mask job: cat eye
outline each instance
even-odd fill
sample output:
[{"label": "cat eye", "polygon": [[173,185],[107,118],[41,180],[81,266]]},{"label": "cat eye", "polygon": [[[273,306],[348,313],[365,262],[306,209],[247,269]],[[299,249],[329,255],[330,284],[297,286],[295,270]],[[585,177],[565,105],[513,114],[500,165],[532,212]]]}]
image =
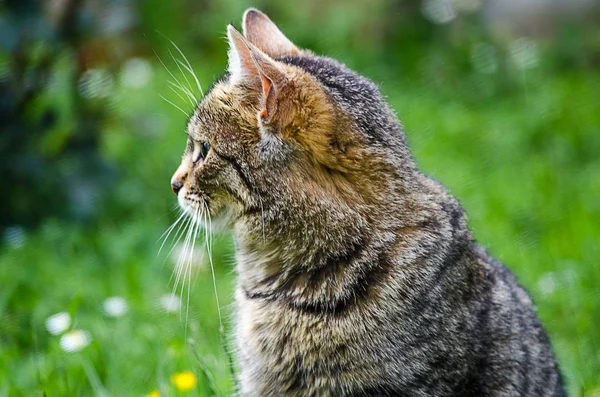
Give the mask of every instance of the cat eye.
[{"label": "cat eye", "polygon": [[206,142],[205,141],[202,145],[201,150],[201,155],[204,160],[208,154],[208,153],[210,149],[210,145]]},{"label": "cat eye", "polygon": [[200,147],[200,149],[198,155],[194,160],[194,165],[195,165],[199,162],[205,160],[209,152],[210,148],[210,144],[206,142],[204,142]]}]

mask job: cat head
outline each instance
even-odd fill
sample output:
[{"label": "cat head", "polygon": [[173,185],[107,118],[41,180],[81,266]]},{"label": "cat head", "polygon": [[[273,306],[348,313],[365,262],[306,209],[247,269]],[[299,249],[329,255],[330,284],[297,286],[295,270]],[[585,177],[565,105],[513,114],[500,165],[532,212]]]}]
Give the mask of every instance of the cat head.
[{"label": "cat head", "polygon": [[189,120],[187,128],[188,139],[182,162],[170,182],[181,207],[190,214],[198,214],[206,207],[212,217],[224,221],[244,236],[265,239],[294,235],[290,240],[317,241],[342,239],[350,235],[358,236],[377,215],[390,209],[398,192],[407,188],[396,183],[406,171],[413,168],[399,125],[374,84],[331,59],[317,56],[294,45],[267,16],[251,8],[243,16],[243,35],[230,25],[227,29],[229,48],[229,64],[227,73],[213,85]]}]

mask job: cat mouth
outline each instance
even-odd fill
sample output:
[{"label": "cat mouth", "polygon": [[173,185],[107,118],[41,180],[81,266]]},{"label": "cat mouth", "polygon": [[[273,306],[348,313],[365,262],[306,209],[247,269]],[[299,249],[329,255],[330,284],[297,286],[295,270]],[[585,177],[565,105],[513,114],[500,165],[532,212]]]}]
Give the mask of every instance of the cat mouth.
[{"label": "cat mouth", "polygon": [[194,190],[190,191],[185,188],[179,192],[177,197],[179,206],[185,213],[195,221],[202,223],[205,218],[210,220],[218,229],[224,229],[231,226],[237,219],[244,218],[252,218],[256,217],[263,218],[265,212],[262,205],[250,205],[228,200],[216,193],[215,197],[205,191]]},{"label": "cat mouth", "polygon": [[181,209],[193,217],[196,216],[200,216],[206,211],[210,212],[209,208],[210,198],[207,194],[193,193],[180,194],[178,196],[178,203]]}]

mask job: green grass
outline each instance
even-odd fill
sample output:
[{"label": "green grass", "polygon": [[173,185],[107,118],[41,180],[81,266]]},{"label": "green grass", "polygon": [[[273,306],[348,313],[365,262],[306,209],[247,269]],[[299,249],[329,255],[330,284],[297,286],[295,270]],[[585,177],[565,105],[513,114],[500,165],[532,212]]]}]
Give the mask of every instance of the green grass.
[{"label": "green grass", "polygon": [[[174,198],[167,184],[184,147],[184,116],[159,100],[157,92],[167,92],[164,73],[156,68],[151,86],[136,90],[118,87],[114,95],[114,117],[104,125],[103,154],[121,166],[111,201],[120,204],[91,226],[76,225],[57,220],[48,220],[19,246],[3,245],[0,254],[0,395],[31,396],[144,395],[156,389],[163,395],[178,395],[170,379],[173,373],[191,370],[197,375],[198,386],[184,395],[209,396],[213,385],[222,397],[234,390],[227,358],[222,348],[211,272],[206,263],[194,274],[188,307],[186,289],[182,312],[167,314],[158,303],[159,297],[171,291],[173,262],[164,252],[157,257],[159,236],[175,219]],[[443,92],[422,82],[389,84],[383,90],[402,119],[417,161],[425,171],[448,186],[464,205],[477,239],[514,271],[533,296],[554,345],[572,396],[592,395],[600,389],[600,333],[597,328],[600,317],[600,225],[600,77],[591,73],[550,75],[530,71],[525,82],[510,94],[493,96],[477,95],[478,85],[461,86],[458,92]],[[216,238],[214,249],[215,272],[226,330],[232,324],[233,255],[231,238],[226,234]],[[67,310],[74,319],[73,328],[87,330],[94,340],[80,352],[70,354],[60,349],[59,338],[48,333],[44,325],[48,315]],[[114,319],[104,314],[102,304],[108,296],[122,296],[129,302],[129,313]],[[140,117],[150,117],[156,128],[147,130]],[[211,71],[200,71],[203,82],[209,82]]]}]

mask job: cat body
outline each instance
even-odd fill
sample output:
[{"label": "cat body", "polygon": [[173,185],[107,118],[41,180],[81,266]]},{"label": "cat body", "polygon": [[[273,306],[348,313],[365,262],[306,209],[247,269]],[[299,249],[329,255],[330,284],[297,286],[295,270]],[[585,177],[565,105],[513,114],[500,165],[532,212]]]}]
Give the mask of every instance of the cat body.
[{"label": "cat body", "polygon": [[211,88],[187,126],[190,139],[181,165],[171,182],[185,211],[197,214],[199,202],[206,204],[212,216],[225,218],[235,233],[238,282],[236,290],[236,340],[240,395],[252,396],[565,396],[561,377],[547,337],[535,313],[530,298],[505,266],[488,256],[474,241],[459,203],[441,185],[418,170],[409,151],[401,126],[374,84],[334,60],[297,49],[264,14],[252,9],[244,14],[244,36],[229,26],[230,56],[229,74]]}]

